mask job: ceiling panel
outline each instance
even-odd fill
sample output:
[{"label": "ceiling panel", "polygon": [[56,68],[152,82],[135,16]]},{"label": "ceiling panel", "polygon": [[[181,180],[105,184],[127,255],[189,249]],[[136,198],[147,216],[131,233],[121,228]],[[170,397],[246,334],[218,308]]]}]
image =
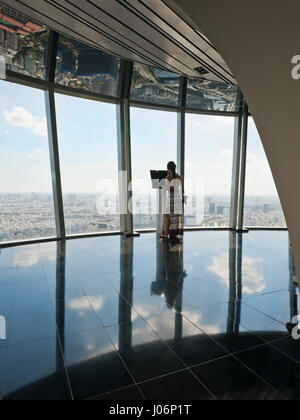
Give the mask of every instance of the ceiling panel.
[{"label": "ceiling panel", "polygon": [[190,77],[196,77],[236,84],[235,80],[223,59],[207,39],[182,18],[171,8],[169,3],[161,0],[5,0],[1,2],[56,31],[122,58],[159,68]]}]

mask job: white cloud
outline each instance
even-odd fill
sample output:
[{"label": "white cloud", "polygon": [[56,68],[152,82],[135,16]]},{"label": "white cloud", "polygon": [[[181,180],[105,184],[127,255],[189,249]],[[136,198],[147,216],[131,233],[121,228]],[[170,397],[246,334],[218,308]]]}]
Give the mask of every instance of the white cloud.
[{"label": "white cloud", "polygon": [[154,342],[159,340],[158,336],[155,335],[157,334],[153,334],[152,331],[148,330],[148,328],[145,330],[144,326],[140,327],[138,326],[132,330],[132,344],[133,346],[137,346],[143,344]]},{"label": "white cloud", "polygon": [[[260,272],[258,266],[261,262],[261,260],[255,258],[249,257],[243,257],[243,291],[248,294],[261,293],[265,289],[266,285],[264,282],[264,277],[262,272]],[[229,264],[228,255],[224,253],[218,257],[214,257],[212,260],[212,265],[206,269],[220,278],[221,282],[229,288],[230,279],[229,276]]]},{"label": "white cloud", "polygon": [[220,156],[223,157],[227,158],[230,162],[232,161],[233,157],[233,150],[223,150],[220,152]]},{"label": "white cloud", "polygon": [[46,118],[42,119],[39,117],[34,116],[29,112],[25,109],[21,107],[14,107],[11,112],[6,110],[3,112],[6,122],[13,127],[17,127],[24,128],[28,129],[38,136],[47,137],[47,125]]},{"label": "white cloud", "polygon": [[38,264],[39,262],[44,261],[55,261],[57,257],[55,252],[51,254],[47,248],[43,246],[37,253],[37,248],[38,247],[35,246],[31,247],[27,247],[22,250],[21,248],[15,255],[14,260],[14,264],[18,267],[27,268],[32,267]]},{"label": "white cloud", "polygon": [[27,156],[28,159],[43,158],[47,157],[47,152],[44,150],[40,149],[36,149],[35,151]]},{"label": "white cloud", "polygon": [[247,167],[252,166],[256,169],[258,168],[262,168],[265,172],[266,173],[268,173],[269,169],[270,171],[269,166],[266,160],[265,161],[259,158],[254,154],[252,153],[248,153],[248,160],[247,165],[249,166]]},{"label": "white cloud", "polygon": [[[233,151],[231,150],[223,150],[218,154],[219,160],[219,162],[215,162],[210,165],[211,167],[212,168],[221,170],[225,172],[229,172],[229,174],[229,176],[232,170],[233,155]],[[228,174],[224,174],[224,176],[228,176]],[[222,176],[221,172],[219,176]]]},{"label": "white cloud", "polygon": [[104,299],[102,295],[99,295],[95,296],[89,296],[89,299],[95,311],[100,311],[104,306]]},{"label": "white cloud", "polygon": [[152,313],[150,307],[146,305],[141,305],[137,304],[135,307],[136,312],[143,318],[145,319],[149,319],[150,318]]},{"label": "white cloud", "polygon": [[[189,310],[184,313],[185,317],[191,321],[196,325],[198,325],[201,330],[206,332],[207,334],[216,335],[221,333],[222,332],[220,326],[215,323],[211,324],[206,323],[204,317],[204,316],[198,311]],[[200,335],[201,331],[199,331]]]},{"label": "white cloud", "polygon": [[199,117],[198,115],[188,114],[187,116],[187,120],[188,134],[191,135],[193,134],[198,140],[202,140],[206,141],[213,135],[214,138],[221,138],[228,135],[232,136],[234,124],[234,119],[229,117],[207,116],[203,116]]},{"label": "white cloud", "polygon": [[82,317],[86,314],[85,313],[92,310],[90,305],[88,301],[85,297],[82,298],[74,299],[69,302],[68,307],[73,310],[77,310],[76,311],[80,317]]}]

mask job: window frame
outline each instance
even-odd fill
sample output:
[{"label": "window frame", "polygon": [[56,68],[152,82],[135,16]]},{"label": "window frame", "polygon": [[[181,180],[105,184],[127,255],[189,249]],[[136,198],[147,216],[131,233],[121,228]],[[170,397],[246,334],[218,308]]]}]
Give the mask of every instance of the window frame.
[{"label": "window frame", "polygon": [[[245,190],[245,179],[248,130],[246,128],[250,114],[247,106],[243,100],[242,95],[238,112],[214,111],[205,111],[197,109],[186,108],[187,78],[181,76],[178,106],[172,106],[134,101],[130,101],[130,94],[133,63],[121,59],[118,94],[115,98],[55,84],[55,71],[59,34],[51,30],[48,55],[46,81],[10,71],[6,72],[6,82],[19,84],[45,91],[45,98],[47,110],[47,119],[49,134],[50,162],[51,166],[57,237],[38,240],[17,242],[1,244],[0,248],[48,240],[62,240],[80,237],[101,236],[126,234],[133,235],[132,215],[121,216],[121,232],[72,235],[66,235],[64,217],[57,131],[56,113],[54,95],[57,93],[90,100],[115,104],[118,110],[117,115],[118,128],[126,128],[118,130],[118,158],[119,170],[128,170],[128,185],[132,180],[130,138],[130,107],[136,107],[153,110],[169,111],[177,113],[177,156],[179,171],[183,178],[185,174],[185,122],[186,114],[193,114],[231,117],[236,119],[237,128],[235,132],[234,141],[235,149],[233,167],[233,176],[231,200],[231,221],[229,230],[244,231],[245,227],[243,221]],[[127,203],[123,200],[130,200],[130,194],[120,194],[120,204],[126,207]],[[186,230],[228,230],[228,228],[199,228],[186,228]],[[281,228],[261,227],[254,230],[287,230],[287,228]]]}]

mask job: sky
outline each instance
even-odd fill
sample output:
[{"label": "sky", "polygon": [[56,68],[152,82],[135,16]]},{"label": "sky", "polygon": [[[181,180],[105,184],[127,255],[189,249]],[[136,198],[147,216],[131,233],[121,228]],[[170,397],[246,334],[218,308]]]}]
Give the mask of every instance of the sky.
[{"label": "sky", "polygon": [[[56,94],[56,104],[63,192],[68,193],[95,193],[103,180],[112,179],[117,183],[117,142],[116,109],[115,105],[80,99]],[[0,81],[0,171],[2,180],[0,192],[51,192],[51,181],[45,108],[43,91]],[[206,194],[230,194],[232,165],[234,118],[198,115],[187,115],[186,128],[186,180],[202,179]],[[165,169],[167,161],[176,160],[177,150],[177,113],[131,108],[132,160],[134,180],[141,179],[141,189],[144,184],[150,186],[149,169]],[[266,157],[253,120],[249,120],[249,145],[247,161],[246,195],[277,196],[276,190]]]},{"label": "sky", "polygon": [[45,113],[44,92],[37,90],[24,87],[2,81],[0,81],[0,171],[2,180],[1,185],[0,192],[47,192],[51,191],[51,183],[46,118]]},{"label": "sky", "polygon": [[63,192],[68,193],[95,193],[102,181],[112,179],[117,189],[118,179],[117,127],[116,105],[55,94],[60,156]]}]

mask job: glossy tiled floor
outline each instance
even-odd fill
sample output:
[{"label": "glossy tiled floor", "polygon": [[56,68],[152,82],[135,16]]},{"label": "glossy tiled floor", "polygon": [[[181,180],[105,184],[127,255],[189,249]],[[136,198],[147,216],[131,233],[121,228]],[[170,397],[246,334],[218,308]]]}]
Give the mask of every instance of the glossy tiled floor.
[{"label": "glossy tiled floor", "polygon": [[32,399],[196,400],[225,399],[300,399],[300,343],[292,339],[286,325],[298,311],[298,290],[293,284],[294,268],[286,232],[254,232],[242,235],[225,232],[192,232],[186,234],[183,246],[157,242],[156,235],[147,234],[133,240],[116,237],[93,238],[5,249],[0,253],[0,318],[6,320],[6,340],[0,340],[0,397],[7,400]]}]

